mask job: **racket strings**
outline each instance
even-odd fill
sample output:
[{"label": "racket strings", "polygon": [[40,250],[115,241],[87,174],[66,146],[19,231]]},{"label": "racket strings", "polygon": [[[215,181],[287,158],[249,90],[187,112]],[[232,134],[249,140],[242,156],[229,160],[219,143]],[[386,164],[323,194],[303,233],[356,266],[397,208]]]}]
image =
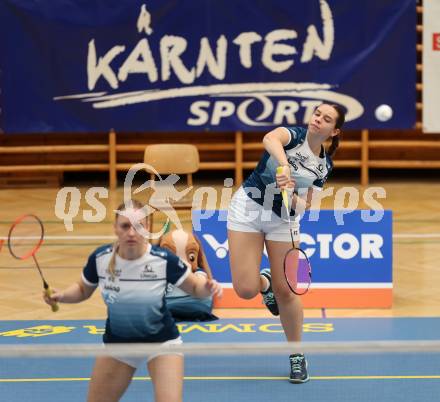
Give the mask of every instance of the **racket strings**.
[{"label": "racket strings", "polygon": [[[8,247],[11,255],[16,258],[22,260],[32,257],[42,281],[46,296],[49,298],[52,294],[52,290],[44,278],[42,271],[35,255],[43,242],[44,234],[44,226],[40,219],[34,215],[30,214],[28,215],[24,215],[18,218],[11,227],[8,234]],[[51,304],[52,311],[55,312],[59,309],[58,303]]]},{"label": "racket strings", "polygon": [[13,225],[9,231],[8,240],[8,246],[12,255],[16,258],[21,259],[26,259],[35,253],[43,242],[44,230],[38,218],[31,215],[29,215],[24,217]]},{"label": "racket strings", "polygon": [[284,270],[285,278],[290,289],[294,293],[298,295],[303,295],[308,291],[311,283],[311,266],[307,256],[300,248],[291,248],[286,254],[284,260]]}]

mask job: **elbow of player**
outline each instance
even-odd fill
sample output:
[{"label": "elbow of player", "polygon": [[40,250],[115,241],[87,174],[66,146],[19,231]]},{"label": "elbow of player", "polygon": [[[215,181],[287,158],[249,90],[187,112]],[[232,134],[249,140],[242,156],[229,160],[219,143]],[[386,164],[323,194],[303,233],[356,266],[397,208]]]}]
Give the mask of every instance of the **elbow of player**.
[{"label": "elbow of player", "polygon": [[267,133],[263,138],[263,144],[265,147],[270,144],[273,143],[274,139],[274,137],[272,133]]},{"label": "elbow of player", "polygon": [[79,298],[78,302],[81,302],[90,298],[93,292],[88,291],[81,283],[79,286]]}]

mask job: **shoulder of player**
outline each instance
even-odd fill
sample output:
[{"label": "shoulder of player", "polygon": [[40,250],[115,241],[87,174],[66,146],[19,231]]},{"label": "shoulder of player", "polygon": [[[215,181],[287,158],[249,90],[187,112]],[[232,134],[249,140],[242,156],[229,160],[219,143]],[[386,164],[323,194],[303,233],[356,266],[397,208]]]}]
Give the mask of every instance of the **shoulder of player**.
[{"label": "shoulder of player", "polygon": [[167,266],[172,267],[177,267],[179,271],[180,270],[187,269],[187,267],[183,261],[177,256],[174,253],[167,249],[159,247],[160,246],[151,246],[150,256],[155,256],[167,261]]},{"label": "shoulder of player", "polygon": [[94,250],[91,256],[93,256],[96,258],[102,257],[113,252],[113,244],[105,244],[107,245],[103,245]]},{"label": "shoulder of player", "polygon": [[153,256],[158,257],[167,260],[170,258],[178,258],[169,250],[156,245],[153,245],[151,246],[150,255]]},{"label": "shoulder of player", "polygon": [[297,126],[294,126],[290,127],[283,127],[285,128],[289,131],[292,137],[291,143],[292,142],[297,146],[303,144],[305,141],[307,133],[307,129],[303,127]]},{"label": "shoulder of player", "polygon": [[293,126],[289,127],[284,127],[292,133],[299,138],[303,138],[304,139],[306,138],[307,130],[306,128],[299,126]]}]

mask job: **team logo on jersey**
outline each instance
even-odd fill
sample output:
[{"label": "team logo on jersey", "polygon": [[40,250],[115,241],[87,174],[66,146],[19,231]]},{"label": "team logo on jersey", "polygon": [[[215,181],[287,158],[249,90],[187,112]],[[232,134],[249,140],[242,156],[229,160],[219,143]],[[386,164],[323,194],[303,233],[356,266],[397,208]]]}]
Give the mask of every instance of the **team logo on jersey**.
[{"label": "team logo on jersey", "polygon": [[290,157],[288,157],[288,161],[290,165],[291,165],[295,172],[299,170],[301,166],[301,168],[312,173],[313,174],[318,178],[316,179],[322,179],[323,177],[323,165],[321,164],[317,165],[319,166],[314,166],[306,162],[310,159],[308,158],[310,157],[302,155],[300,152],[296,152],[296,154]]},{"label": "team logo on jersey", "polygon": [[144,279],[152,279],[157,278],[157,274],[155,273],[153,268],[151,265],[147,264],[146,264],[143,270],[140,275],[141,278]]},{"label": "team logo on jersey", "polygon": [[104,285],[104,289],[107,290],[118,292],[120,292],[120,287],[109,283],[107,283]]},{"label": "team logo on jersey", "polygon": [[107,276],[107,280],[111,282],[115,282],[121,275],[121,269],[117,269],[115,268],[113,273],[112,274],[108,268],[107,268],[105,272],[106,272]]},{"label": "team logo on jersey", "polygon": [[300,162],[304,162],[309,159],[309,157],[301,154],[299,151],[297,151],[294,156],[295,158],[296,159],[300,161]]},{"label": "team logo on jersey", "polygon": [[144,268],[144,272],[148,272],[149,273],[153,272],[153,269],[151,265],[147,264]]}]

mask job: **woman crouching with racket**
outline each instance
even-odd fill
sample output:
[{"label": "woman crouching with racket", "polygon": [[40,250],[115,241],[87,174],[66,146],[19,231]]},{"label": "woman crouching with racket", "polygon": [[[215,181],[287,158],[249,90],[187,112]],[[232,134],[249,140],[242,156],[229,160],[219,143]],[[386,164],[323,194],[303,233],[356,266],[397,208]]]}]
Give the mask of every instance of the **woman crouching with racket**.
[{"label": "woman crouching with racket", "polygon": [[[311,276],[308,260],[299,260],[299,219],[304,210],[310,207],[314,190],[321,190],[333,167],[331,158],[334,154],[338,145],[340,129],[345,121],[344,111],[337,105],[321,104],[314,112],[306,129],[301,127],[278,127],[264,136],[263,143],[266,150],[255,169],[232,198],[228,213],[228,237],[232,278],[234,289],[240,297],[247,299],[254,298],[260,291],[267,307],[273,315],[279,316],[288,342],[301,342],[303,319],[303,307],[299,295],[307,291]],[[306,358],[298,350],[290,356],[290,374],[289,381],[293,383],[303,383],[309,380]],[[271,267],[260,272],[260,265],[265,244]],[[326,153],[323,144],[330,136],[333,141]]]},{"label": "woman crouching with racket", "polygon": [[56,303],[78,303],[89,298],[98,286],[107,306],[108,316],[103,340],[105,344],[112,343],[131,343],[135,342],[168,344],[171,350],[139,358],[97,357],[89,386],[88,402],[106,402],[119,401],[129,384],[137,368],[146,362],[153,383],[156,402],[181,402],[183,390],[183,355],[173,352],[171,346],[182,342],[177,328],[165,304],[165,294],[168,282],[179,287],[186,292],[200,298],[213,295],[220,296],[222,291],[220,285],[213,279],[198,275],[194,275],[185,263],[169,251],[149,244],[141,233],[148,227],[146,218],[141,210],[143,205],[133,200],[130,206],[121,205],[118,209],[114,226],[117,239],[116,244],[100,247],[91,254],[84,269],[80,280],[63,291],[54,290],[50,297],[44,295],[45,301],[52,306]]}]

